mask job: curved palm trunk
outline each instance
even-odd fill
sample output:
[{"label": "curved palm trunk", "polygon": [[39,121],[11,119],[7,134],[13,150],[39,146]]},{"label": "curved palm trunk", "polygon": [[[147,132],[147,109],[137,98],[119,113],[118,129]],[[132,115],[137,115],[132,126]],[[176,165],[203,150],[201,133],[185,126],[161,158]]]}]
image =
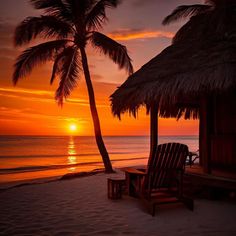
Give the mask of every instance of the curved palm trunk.
[{"label": "curved palm trunk", "polygon": [[110,161],[109,156],[104,143],[103,140],[101,132],[100,123],[96,106],[94,92],[91,80],[86,53],[84,48],[80,48],[81,56],[82,60],[82,64],[84,72],[86,82],[89,96],[90,110],[92,115],[94,127],[95,136],[97,145],[100,153],[102,157],[106,173],[112,173],[114,172]]}]

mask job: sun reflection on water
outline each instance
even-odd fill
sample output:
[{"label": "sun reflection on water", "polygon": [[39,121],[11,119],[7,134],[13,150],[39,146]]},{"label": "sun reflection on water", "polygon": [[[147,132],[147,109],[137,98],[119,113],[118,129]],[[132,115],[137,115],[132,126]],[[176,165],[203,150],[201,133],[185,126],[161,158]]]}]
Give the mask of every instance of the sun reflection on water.
[{"label": "sun reflection on water", "polygon": [[[77,156],[76,158],[77,153],[75,147],[74,139],[73,136],[71,136],[68,143],[68,148],[67,152],[68,154],[67,161],[68,165],[72,165],[77,164]],[[76,167],[69,167],[68,170],[73,172],[74,171],[76,170]]]}]

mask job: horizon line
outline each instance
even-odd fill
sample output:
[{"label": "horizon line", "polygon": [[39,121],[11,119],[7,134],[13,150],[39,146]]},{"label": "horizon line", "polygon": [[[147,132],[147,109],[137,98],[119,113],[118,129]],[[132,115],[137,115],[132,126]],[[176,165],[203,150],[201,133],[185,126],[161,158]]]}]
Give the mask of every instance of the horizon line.
[{"label": "horizon line", "polygon": [[[36,134],[0,134],[0,138],[2,136],[43,136],[60,137],[95,137],[95,135],[52,135]],[[128,137],[150,137],[150,135],[103,135],[103,137],[125,137],[123,136]],[[184,135],[180,134],[161,134],[163,135],[158,135],[158,137],[165,136],[200,136],[197,134],[188,134]]]}]

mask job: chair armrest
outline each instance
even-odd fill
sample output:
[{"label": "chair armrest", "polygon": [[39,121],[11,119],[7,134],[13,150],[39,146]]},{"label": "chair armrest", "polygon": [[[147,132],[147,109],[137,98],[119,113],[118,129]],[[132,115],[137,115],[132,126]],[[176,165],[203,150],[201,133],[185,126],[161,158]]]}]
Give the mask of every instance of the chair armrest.
[{"label": "chair armrest", "polygon": [[122,170],[126,171],[124,172],[128,174],[133,174],[143,176],[145,176],[147,173],[137,169],[133,168],[126,168]]}]

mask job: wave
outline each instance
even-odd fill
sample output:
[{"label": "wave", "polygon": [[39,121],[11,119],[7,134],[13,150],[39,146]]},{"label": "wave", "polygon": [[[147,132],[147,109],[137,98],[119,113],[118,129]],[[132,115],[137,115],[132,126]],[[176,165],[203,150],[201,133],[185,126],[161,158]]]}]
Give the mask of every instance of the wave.
[{"label": "wave", "polygon": [[[98,153],[86,153],[82,154],[48,154],[30,155],[0,155],[0,158],[37,158],[41,157],[39,158],[58,157],[64,157],[73,156],[77,157],[92,156],[100,156],[100,154]],[[129,151],[131,152],[126,151],[128,152],[109,152],[110,155],[117,155],[133,154],[139,153],[140,152]]]},{"label": "wave", "polygon": [[[4,168],[0,169],[0,175],[18,173],[32,172],[41,171],[52,170],[59,169],[70,168],[82,166],[89,165],[98,165],[102,164],[102,161],[96,161],[94,162],[85,162],[73,164],[52,165],[46,166],[26,166],[14,168]],[[111,160],[111,162],[129,161],[134,160],[144,160],[147,158],[145,157],[137,157],[132,159],[128,158]]]}]

